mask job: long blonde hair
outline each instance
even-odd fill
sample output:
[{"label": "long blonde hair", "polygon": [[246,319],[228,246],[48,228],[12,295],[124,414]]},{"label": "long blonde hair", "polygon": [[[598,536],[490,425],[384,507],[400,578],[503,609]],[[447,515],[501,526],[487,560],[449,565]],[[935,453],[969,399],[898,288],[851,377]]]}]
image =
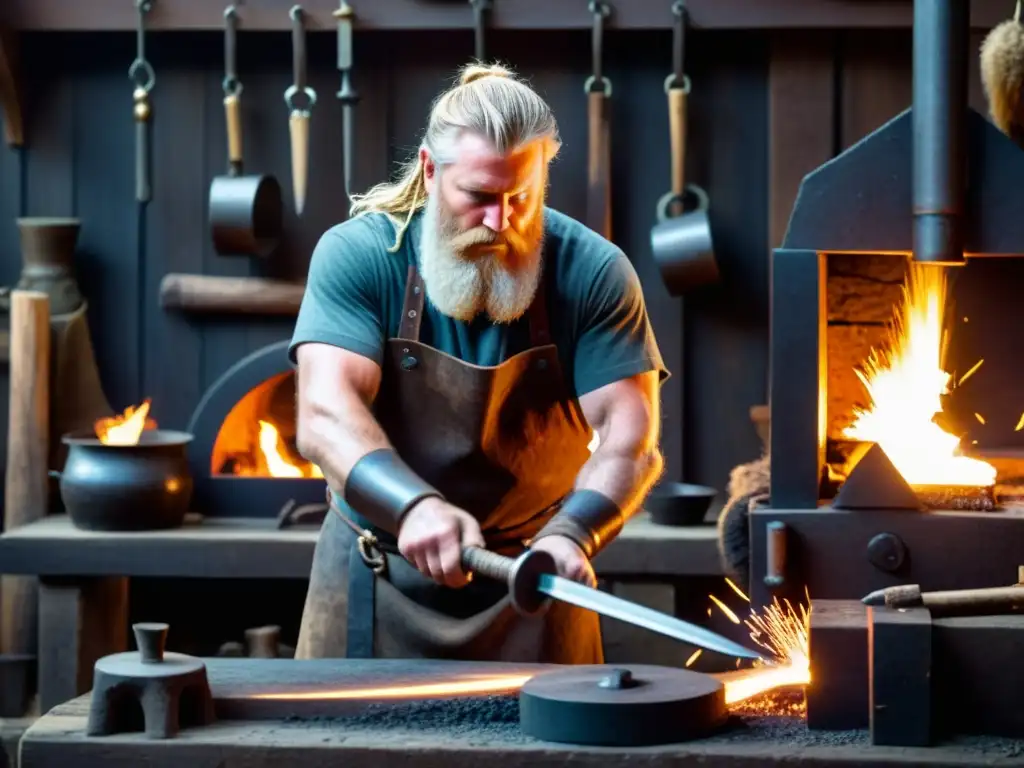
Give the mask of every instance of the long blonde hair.
[{"label": "long blonde hair", "polygon": [[[535,140],[545,138],[551,142],[551,157],[557,152],[559,145],[557,123],[548,104],[510,69],[500,64],[471,63],[461,69],[456,84],[435,99],[421,145],[436,163],[443,165],[454,161],[454,141],[462,131],[474,132],[489,140],[498,152],[503,153]],[[350,217],[373,212],[384,212],[397,223],[396,243],[388,250],[397,251],[414,213],[425,205],[427,197],[424,178],[424,165],[418,154],[403,165],[397,180],[378,184],[363,194],[353,195],[349,213]]]}]

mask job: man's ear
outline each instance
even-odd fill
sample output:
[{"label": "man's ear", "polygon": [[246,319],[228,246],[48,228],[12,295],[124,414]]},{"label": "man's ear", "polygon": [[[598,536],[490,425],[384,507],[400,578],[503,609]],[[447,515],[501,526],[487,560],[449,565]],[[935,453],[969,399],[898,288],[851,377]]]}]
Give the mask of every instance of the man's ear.
[{"label": "man's ear", "polygon": [[421,147],[419,151],[419,161],[423,168],[424,183],[426,190],[429,194],[433,194],[436,183],[437,177],[437,169],[436,164],[430,156],[426,148]]}]

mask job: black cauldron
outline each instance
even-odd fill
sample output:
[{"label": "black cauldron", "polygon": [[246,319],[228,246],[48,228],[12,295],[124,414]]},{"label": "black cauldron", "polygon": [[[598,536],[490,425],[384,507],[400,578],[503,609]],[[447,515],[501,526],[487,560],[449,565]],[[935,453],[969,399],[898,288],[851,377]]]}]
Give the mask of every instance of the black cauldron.
[{"label": "black cauldron", "polygon": [[175,528],[182,524],[192,496],[193,482],[187,461],[186,448],[193,436],[189,433],[159,429],[144,431],[136,445],[105,445],[92,433],[74,433],[63,436],[62,441],[69,449],[63,472],[57,473],[62,501],[71,521],[76,527],[88,530],[133,531]]}]

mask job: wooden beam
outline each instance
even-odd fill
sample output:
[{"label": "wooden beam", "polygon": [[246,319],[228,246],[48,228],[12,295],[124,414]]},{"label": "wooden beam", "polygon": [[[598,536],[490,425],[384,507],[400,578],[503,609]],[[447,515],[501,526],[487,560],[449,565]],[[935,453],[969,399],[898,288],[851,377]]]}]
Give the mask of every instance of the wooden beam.
[{"label": "wooden beam", "polygon": [[835,99],[835,64],[836,46],[834,33],[797,32],[783,31],[772,36],[769,76],[769,214],[770,248],[781,246],[799,186],[805,176],[832,158],[836,118]]},{"label": "wooden beam", "polygon": [[[696,29],[871,28],[910,27],[913,0],[686,0],[691,22]],[[0,20],[20,29],[80,31],[101,30],[134,30],[137,16],[132,3],[122,0],[6,0],[0,4]],[[423,30],[430,29],[472,29],[473,15],[467,0],[352,0],[358,26],[362,28]],[[502,0],[494,4],[488,23],[497,28],[529,30],[548,29],[588,29],[592,21],[584,0]],[[223,4],[204,0],[155,0],[146,25],[154,30],[223,29]],[[606,23],[609,29],[668,29],[673,22],[668,0],[607,0],[613,11]],[[290,3],[282,4],[273,0],[248,0],[239,7],[242,30],[288,30]],[[332,31],[337,27],[332,15],[339,0],[305,0],[302,4],[310,31]],[[973,0],[971,11],[972,28],[988,29],[1007,17],[1007,0]]]},{"label": "wooden beam", "polygon": [[17,43],[16,36],[10,28],[0,27],[0,107],[3,111],[6,143],[13,147],[23,147],[25,142],[21,91],[18,77],[17,62]]}]

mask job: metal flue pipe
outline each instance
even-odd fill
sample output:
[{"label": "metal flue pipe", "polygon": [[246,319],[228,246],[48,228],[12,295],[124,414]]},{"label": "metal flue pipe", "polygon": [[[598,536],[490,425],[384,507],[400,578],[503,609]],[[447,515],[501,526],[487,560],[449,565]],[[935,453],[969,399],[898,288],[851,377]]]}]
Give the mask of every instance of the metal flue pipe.
[{"label": "metal flue pipe", "polygon": [[948,266],[964,264],[966,168],[966,122],[968,103],[969,0],[914,0],[913,37],[913,258],[916,262]]}]

